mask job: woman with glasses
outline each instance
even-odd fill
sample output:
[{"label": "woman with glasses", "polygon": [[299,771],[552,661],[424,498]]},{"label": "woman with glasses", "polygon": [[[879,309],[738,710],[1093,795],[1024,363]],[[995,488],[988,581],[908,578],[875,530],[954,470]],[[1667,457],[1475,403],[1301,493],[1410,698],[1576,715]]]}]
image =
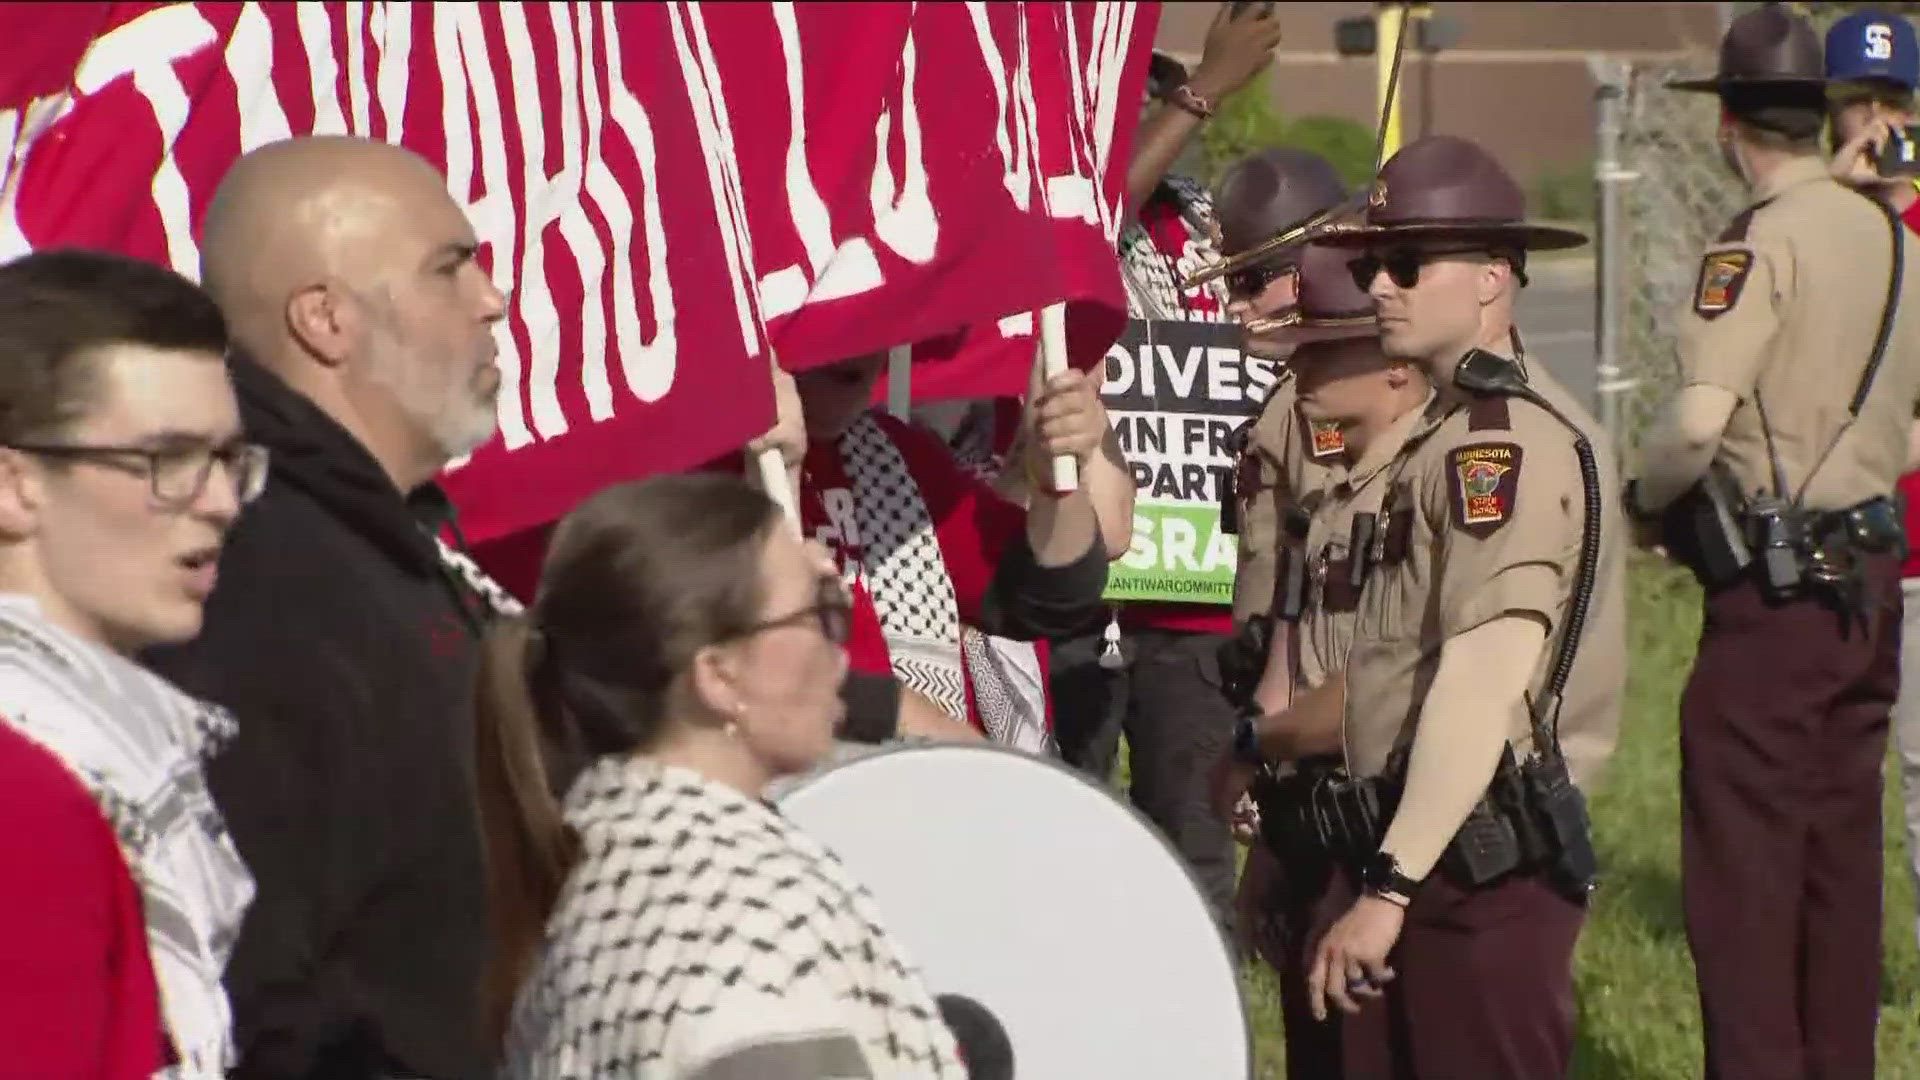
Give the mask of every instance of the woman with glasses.
[{"label": "woman with glasses", "polygon": [[480,681],[478,775],[491,878],[494,935],[487,991],[493,1031],[504,1034],[506,1074],[513,1077],[964,1077],[953,1039],[915,969],[883,930],[872,900],[833,856],[761,800],[770,781],[806,770],[828,754],[840,716],[850,604],[829,557],[783,524],[775,504],[734,477],[696,473],[607,488],[572,512],[555,531],[528,618],[498,626],[489,637]]},{"label": "woman with glasses", "polygon": [[243,504],[259,493],[265,478],[265,453],[245,442],[223,359],[228,337],[220,312],[195,285],[160,267],[102,254],[50,251],[0,265],[0,868],[0,1046],[10,1074],[67,1078],[148,1075],[171,1064],[182,1077],[220,1077],[233,1063],[230,1014],[221,975],[254,886],[208,796],[201,767],[234,730],[228,715],[183,693],[132,662],[138,650],[194,638],[215,583],[220,549]]}]

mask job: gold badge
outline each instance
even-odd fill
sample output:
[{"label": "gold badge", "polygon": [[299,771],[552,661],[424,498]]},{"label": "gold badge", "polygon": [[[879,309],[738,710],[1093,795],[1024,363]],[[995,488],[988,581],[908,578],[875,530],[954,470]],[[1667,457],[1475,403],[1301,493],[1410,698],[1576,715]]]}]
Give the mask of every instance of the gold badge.
[{"label": "gold badge", "polygon": [[1369,194],[1368,203],[1370,208],[1379,208],[1385,205],[1387,200],[1387,186],[1383,180],[1378,180],[1373,186]]},{"label": "gold badge", "polygon": [[1453,450],[1450,463],[1455,474],[1455,483],[1451,492],[1456,525],[1471,534],[1484,537],[1496,530],[1510,518],[1514,508],[1522,452],[1517,445],[1509,443],[1484,443]]},{"label": "gold badge", "polygon": [[1710,253],[1704,257],[1697,284],[1694,310],[1704,318],[1713,318],[1733,308],[1737,302],[1745,280],[1752,266],[1752,254],[1744,248]]}]

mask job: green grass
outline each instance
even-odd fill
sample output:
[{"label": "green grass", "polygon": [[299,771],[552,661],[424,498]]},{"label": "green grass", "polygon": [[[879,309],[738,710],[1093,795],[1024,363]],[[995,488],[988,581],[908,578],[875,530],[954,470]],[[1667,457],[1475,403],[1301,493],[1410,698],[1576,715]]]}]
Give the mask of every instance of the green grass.
[{"label": "green grass", "polygon": [[[1680,909],[1677,706],[1699,630],[1699,595],[1684,571],[1643,559],[1631,569],[1630,668],[1624,727],[1618,751],[1592,808],[1605,877],[1576,955],[1580,1022],[1573,1075],[1588,1080],[1663,1080],[1701,1074],[1700,1018]],[[1920,1080],[1920,959],[1914,944],[1915,902],[1907,872],[1895,777],[1888,771],[1884,966],[1877,1077],[1881,1080]],[[1256,1077],[1266,1080],[1285,1076],[1277,987],[1264,965],[1250,964],[1243,973],[1247,1004],[1256,1042]]]}]

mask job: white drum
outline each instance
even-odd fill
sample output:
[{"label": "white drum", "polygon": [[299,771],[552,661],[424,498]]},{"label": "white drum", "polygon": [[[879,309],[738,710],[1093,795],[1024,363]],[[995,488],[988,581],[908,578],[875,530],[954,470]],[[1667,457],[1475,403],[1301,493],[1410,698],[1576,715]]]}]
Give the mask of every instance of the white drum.
[{"label": "white drum", "polygon": [[1144,819],[1107,790],[1056,762],[997,747],[940,745],[885,749],[804,778],[780,797],[781,812],[832,849],[873,893],[888,928],[920,965],[933,994],[963,994],[990,1009],[1008,1034],[1019,1080],[1246,1080],[1252,1070],[1250,1036],[1233,957],[1187,867]]}]

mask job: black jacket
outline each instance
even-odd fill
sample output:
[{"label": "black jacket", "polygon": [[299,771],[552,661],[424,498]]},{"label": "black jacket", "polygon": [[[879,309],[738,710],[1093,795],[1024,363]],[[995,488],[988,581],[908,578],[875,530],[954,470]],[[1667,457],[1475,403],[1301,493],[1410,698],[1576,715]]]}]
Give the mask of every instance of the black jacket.
[{"label": "black jacket", "polygon": [[270,482],[230,535],[202,635],[188,646],[156,651],[149,664],[189,692],[232,708],[241,727],[237,740],[209,767],[211,789],[258,888],[228,970],[244,1078],[474,1077],[489,1073],[476,1022],[486,932],[483,860],[473,792],[472,699],[481,608],[448,576],[418,515],[421,502],[446,504],[432,487],[408,503],[360,443],[264,367],[236,358],[232,369],[246,430],[272,452]]}]

